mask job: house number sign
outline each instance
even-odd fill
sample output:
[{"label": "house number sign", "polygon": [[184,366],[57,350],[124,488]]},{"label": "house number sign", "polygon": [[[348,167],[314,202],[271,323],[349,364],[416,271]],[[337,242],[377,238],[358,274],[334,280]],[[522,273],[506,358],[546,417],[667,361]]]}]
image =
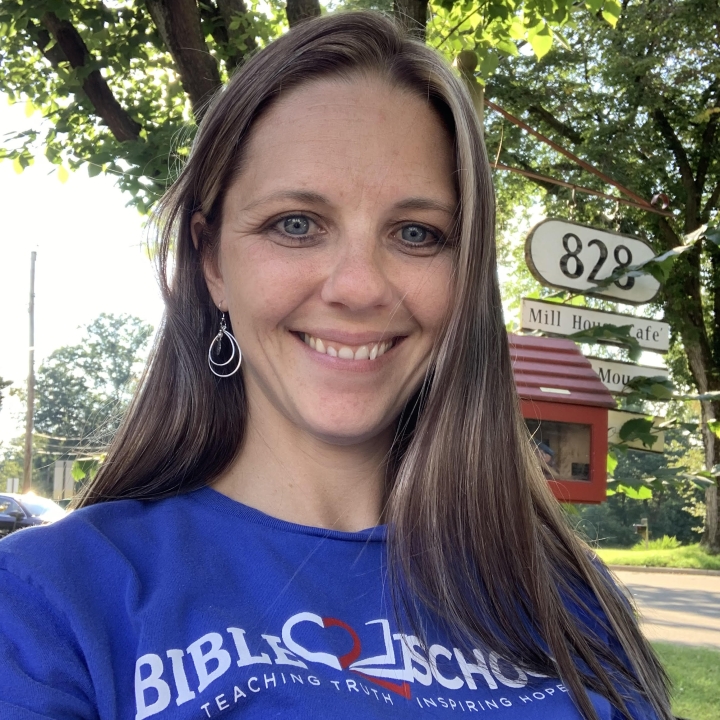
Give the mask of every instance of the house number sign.
[{"label": "house number sign", "polygon": [[598,282],[608,277],[617,269],[641,264],[655,256],[655,252],[644,240],[557,219],[547,219],[535,226],[528,236],[525,246],[526,262],[531,272],[540,283],[546,286],[568,290],[579,294],[594,295],[630,304],[643,304],[653,299],[660,287],[659,282],[649,274],[631,275],[621,277],[609,286],[599,289],[593,281]]}]

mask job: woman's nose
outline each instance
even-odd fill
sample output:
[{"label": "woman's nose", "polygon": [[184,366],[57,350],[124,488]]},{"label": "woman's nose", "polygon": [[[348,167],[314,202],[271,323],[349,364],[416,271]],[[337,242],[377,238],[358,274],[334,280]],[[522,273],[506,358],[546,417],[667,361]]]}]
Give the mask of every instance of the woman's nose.
[{"label": "woman's nose", "polygon": [[378,247],[376,241],[366,238],[339,243],[337,256],[331,270],[322,287],[321,298],[328,304],[341,305],[352,311],[360,311],[389,305],[392,301],[393,295],[392,286],[383,266],[382,249]]}]

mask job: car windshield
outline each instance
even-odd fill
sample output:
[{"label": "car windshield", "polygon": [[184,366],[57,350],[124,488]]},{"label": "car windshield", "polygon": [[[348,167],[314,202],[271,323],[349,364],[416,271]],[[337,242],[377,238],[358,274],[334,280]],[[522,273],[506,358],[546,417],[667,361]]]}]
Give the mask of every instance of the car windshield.
[{"label": "car windshield", "polygon": [[63,515],[65,511],[52,500],[36,496],[32,497],[23,496],[21,500],[22,504],[31,515],[36,516],[40,516],[51,511],[54,514],[60,511]]}]

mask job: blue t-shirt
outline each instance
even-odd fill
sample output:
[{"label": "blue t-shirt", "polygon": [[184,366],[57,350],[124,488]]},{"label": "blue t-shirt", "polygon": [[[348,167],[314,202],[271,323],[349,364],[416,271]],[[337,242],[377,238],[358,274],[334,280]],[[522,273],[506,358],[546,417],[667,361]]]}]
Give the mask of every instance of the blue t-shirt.
[{"label": "blue t-shirt", "polygon": [[[52,526],[24,530],[0,541],[0,717],[4,720],[90,720],[113,720],[233,718],[333,719],[495,717],[499,720],[576,720],[580,717],[560,680],[531,675],[485,649],[463,653],[430,628],[426,647],[396,627],[386,577],[384,527],[352,534],[296,525],[267,516],[207,488],[156,502],[116,501],[77,511]],[[601,719],[614,718],[607,700],[590,694]]]}]

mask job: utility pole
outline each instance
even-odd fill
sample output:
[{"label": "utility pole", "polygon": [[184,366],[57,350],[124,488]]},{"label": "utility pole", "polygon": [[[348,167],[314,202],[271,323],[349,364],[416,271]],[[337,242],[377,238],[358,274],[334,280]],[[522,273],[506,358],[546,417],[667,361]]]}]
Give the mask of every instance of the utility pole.
[{"label": "utility pole", "polygon": [[34,422],[34,394],[35,386],[34,363],[34,298],[36,251],[31,251],[31,260],[29,315],[29,371],[27,383],[27,403],[26,426],[24,457],[24,468],[22,493],[30,492],[32,479],[32,451],[33,447],[32,434]]}]

